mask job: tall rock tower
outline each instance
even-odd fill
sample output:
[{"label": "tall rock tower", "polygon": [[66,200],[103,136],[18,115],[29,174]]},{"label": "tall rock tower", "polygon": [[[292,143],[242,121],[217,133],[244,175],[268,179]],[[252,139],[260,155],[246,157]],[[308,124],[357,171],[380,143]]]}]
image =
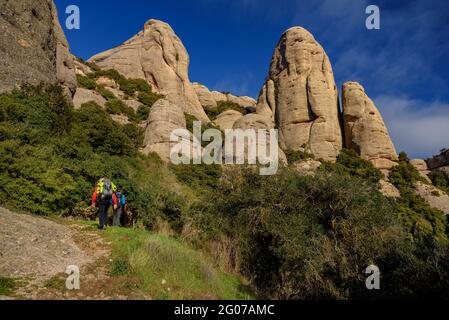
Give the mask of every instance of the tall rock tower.
[{"label": "tall rock tower", "polygon": [[303,28],[299,27],[292,27],[282,35],[273,55],[267,80],[262,89],[258,100],[257,113],[270,117],[279,131],[280,145],[283,150],[297,150],[308,149],[318,158],[329,161],[334,161],[342,148],[342,135],[338,97],[338,93],[329,59],[321,45],[314,39],[313,35]]},{"label": "tall rock tower", "polygon": [[128,78],[135,78],[146,79],[156,91],[165,95],[168,100],[182,108],[184,112],[194,115],[196,118],[204,122],[210,121],[204,111],[196,93],[188,77],[188,71],[190,59],[186,49],[181,41],[170,26],[164,22],[152,19],[145,23],[144,29],[136,35],[118,47],[109,50],[94,56],[89,61],[94,62],[103,68],[108,68],[115,69]]},{"label": "tall rock tower", "polygon": [[353,149],[363,158],[372,162],[379,169],[384,170],[388,170],[395,166],[398,160],[398,156],[382,117],[372,100],[367,96],[363,87],[358,82],[346,82],[343,86],[342,94],[344,122],[345,144],[346,148]]}]

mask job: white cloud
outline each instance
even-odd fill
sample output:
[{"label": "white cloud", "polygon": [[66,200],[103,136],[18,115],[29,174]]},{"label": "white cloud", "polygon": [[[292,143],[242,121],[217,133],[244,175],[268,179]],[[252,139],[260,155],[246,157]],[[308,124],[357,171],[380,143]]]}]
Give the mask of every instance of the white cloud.
[{"label": "white cloud", "polygon": [[426,158],[438,153],[441,148],[449,148],[449,104],[437,101],[431,103],[419,100],[409,99],[405,97],[384,96],[380,96],[374,99],[374,100],[383,116],[392,138],[398,152],[405,151],[413,158]]}]

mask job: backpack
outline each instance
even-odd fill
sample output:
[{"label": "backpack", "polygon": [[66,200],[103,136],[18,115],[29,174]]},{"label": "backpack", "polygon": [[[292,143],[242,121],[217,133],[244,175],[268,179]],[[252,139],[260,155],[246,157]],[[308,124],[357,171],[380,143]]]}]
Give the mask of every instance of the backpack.
[{"label": "backpack", "polygon": [[100,189],[101,199],[105,200],[109,200],[112,199],[113,193],[113,183],[109,180],[105,179],[100,185]]},{"label": "backpack", "polygon": [[117,206],[119,208],[121,208],[123,206],[122,199],[122,192],[118,191],[120,192],[116,192]]}]

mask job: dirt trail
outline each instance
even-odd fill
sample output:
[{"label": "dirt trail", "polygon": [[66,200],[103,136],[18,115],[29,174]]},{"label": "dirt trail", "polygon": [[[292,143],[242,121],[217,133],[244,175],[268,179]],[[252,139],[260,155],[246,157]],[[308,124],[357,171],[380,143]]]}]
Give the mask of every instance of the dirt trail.
[{"label": "dirt trail", "polygon": [[29,299],[64,299],[68,298],[79,299],[91,298],[96,299],[108,299],[105,294],[99,291],[92,292],[93,296],[86,296],[86,292],[70,292],[65,289],[65,272],[67,267],[71,265],[78,266],[84,279],[90,279],[93,283],[107,279],[106,267],[110,252],[109,246],[96,231],[85,231],[81,225],[62,224],[49,219],[30,215],[15,213],[0,207],[0,276],[17,279],[20,285],[15,292],[15,297]]}]

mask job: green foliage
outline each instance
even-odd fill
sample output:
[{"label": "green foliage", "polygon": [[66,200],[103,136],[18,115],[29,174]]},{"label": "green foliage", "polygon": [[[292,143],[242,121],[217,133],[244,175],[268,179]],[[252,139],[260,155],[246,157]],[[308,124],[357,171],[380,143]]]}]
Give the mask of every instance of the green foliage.
[{"label": "green foliage", "polygon": [[136,113],[135,113],[134,109],[130,107],[125,103],[118,99],[112,99],[107,102],[105,106],[106,106],[106,111],[110,114],[126,115],[128,117],[129,121],[137,121]]},{"label": "green foliage", "polygon": [[3,277],[0,276],[0,296],[9,296],[13,294],[16,286],[14,279]]},{"label": "green foliage", "polygon": [[322,170],[330,172],[336,172],[343,175],[346,174],[357,178],[375,183],[379,182],[379,180],[383,178],[383,174],[369,161],[363,159],[357,155],[355,151],[347,149],[343,149],[340,153],[335,164],[331,163],[324,163],[321,167]]},{"label": "green foliage", "polygon": [[109,101],[110,100],[116,99],[115,95],[109,90],[104,87],[105,86],[97,86],[96,91],[102,95],[103,97],[104,98]]},{"label": "green foliage", "polygon": [[118,83],[126,78],[123,76],[117,71],[113,69],[110,69],[104,70],[97,68],[93,73],[89,75],[89,77],[97,79],[100,77],[106,77],[113,80]]},{"label": "green foliage", "polygon": [[443,171],[435,170],[428,175],[431,180],[433,185],[449,194],[449,176],[444,173]]},{"label": "green foliage", "polygon": [[152,107],[155,102],[162,98],[163,98],[163,96],[152,92],[151,91],[149,92],[139,92],[138,97],[138,101],[148,107]]},{"label": "green foliage", "polygon": [[408,189],[412,188],[415,183],[419,181],[424,183],[428,183],[420,174],[414,166],[409,162],[408,157],[403,151],[400,155],[399,165],[395,166],[390,172],[389,177],[390,182],[394,185],[401,190],[402,189]]},{"label": "green foliage", "polygon": [[113,276],[121,276],[122,281],[129,279],[132,283],[136,283],[138,291],[157,299],[203,299],[207,297],[213,299],[251,299],[252,297],[245,285],[238,277],[224,272],[215,266],[209,257],[181,242],[168,236],[153,234],[143,231],[119,228],[109,228],[106,233],[106,237],[112,244],[112,253],[113,259],[111,272]]},{"label": "green foliage", "polygon": [[[133,123],[123,126],[115,123],[103,109],[92,102],[83,105],[79,110],[75,110],[68,104],[63,95],[55,94],[60,91],[54,87],[28,87],[24,90],[0,95],[0,193],[0,200],[3,204],[20,210],[42,215],[73,214],[83,200],[88,204],[93,188],[99,176],[104,175],[110,178],[117,184],[123,185],[128,196],[130,212],[150,226],[156,217],[165,216],[172,207],[180,207],[185,202],[181,196],[167,198],[175,179],[158,158],[153,156],[142,156],[138,152],[143,140],[143,131]],[[61,116],[58,106],[68,107],[68,116]],[[61,117],[69,119],[65,130],[61,130],[62,123]],[[59,101],[52,100],[59,96]]]},{"label": "green foliage", "polygon": [[215,189],[219,184],[219,180],[222,174],[222,169],[220,165],[208,165],[202,164],[198,165],[191,164],[187,165],[172,165],[171,169],[175,174],[179,181],[184,183],[190,186],[195,188],[199,188],[203,190],[209,188]]},{"label": "green foliage", "polygon": [[214,108],[205,109],[205,111],[208,116],[212,121],[216,119],[218,115],[222,113],[227,110],[234,110],[239,112],[243,114],[247,114],[245,108],[236,103],[227,101],[219,101],[217,102],[217,106],[218,107]]},{"label": "green foliage", "polygon": [[[274,299],[336,299],[412,297],[435,295],[441,297],[448,297],[449,277],[447,269],[441,270],[438,263],[447,264],[448,246],[429,237],[414,243],[408,241],[394,204],[377,191],[377,186],[346,174],[319,171],[315,177],[303,176],[284,168],[277,175],[266,177],[258,175],[257,171],[236,169],[228,172],[214,192],[214,201],[208,205],[203,203],[199,217],[206,232],[212,232],[209,237],[216,237],[219,229],[238,243],[235,260],[240,262],[240,271],[252,281],[261,294]],[[382,291],[366,291],[364,269],[371,264],[377,265],[382,271]],[[428,281],[435,277],[439,279],[436,286],[428,286]],[[212,229],[206,222],[217,225]]]},{"label": "green foliage", "polygon": [[135,96],[135,92],[140,92],[151,93],[151,88],[147,82],[145,81],[147,80],[139,79],[129,79],[123,78],[119,80],[120,91],[121,89],[126,95],[131,96]]},{"label": "green foliage", "polygon": [[295,150],[286,150],[285,153],[288,163],[291,164],[301,160],[314,159],[314,155],[310,153],[305,151]]},{"label": "green foliage", "polygon": [[427,202],[414,191],[414,186],[417,182],[428,183],[419,173],[416,169],[409,161],[407,155],[403,152],[401,154],[399,164],[390,171],[389,178],[390,182],[398,188],[401,193],[401,198],[396,202],[397,210],[406,229],[409,239],[413,241],[421,241],[421,238],[430,237],[436,241],[441,241],[446,242],[448,238],[447,234],[448,226],[447,220],[443,212],[430,206]]},{"label": "green foliage", "polygon": [[79,87],[84,88],[90,90],[95,90],[97,86],[95,80],[92,79],[81,75],[77,75],[77,79],[78,85]]},{"label": "green foliage", "polygon": [[148,120],[150,111],[151,108],[146,105],[140,105],[136,113],[136,120],[139,121],[144,121]]},{"label": "green foliage", "polygon": [[399,153],[399,161],[402,162],[409,162],[410,160],[407,154],[403,151]]}]

